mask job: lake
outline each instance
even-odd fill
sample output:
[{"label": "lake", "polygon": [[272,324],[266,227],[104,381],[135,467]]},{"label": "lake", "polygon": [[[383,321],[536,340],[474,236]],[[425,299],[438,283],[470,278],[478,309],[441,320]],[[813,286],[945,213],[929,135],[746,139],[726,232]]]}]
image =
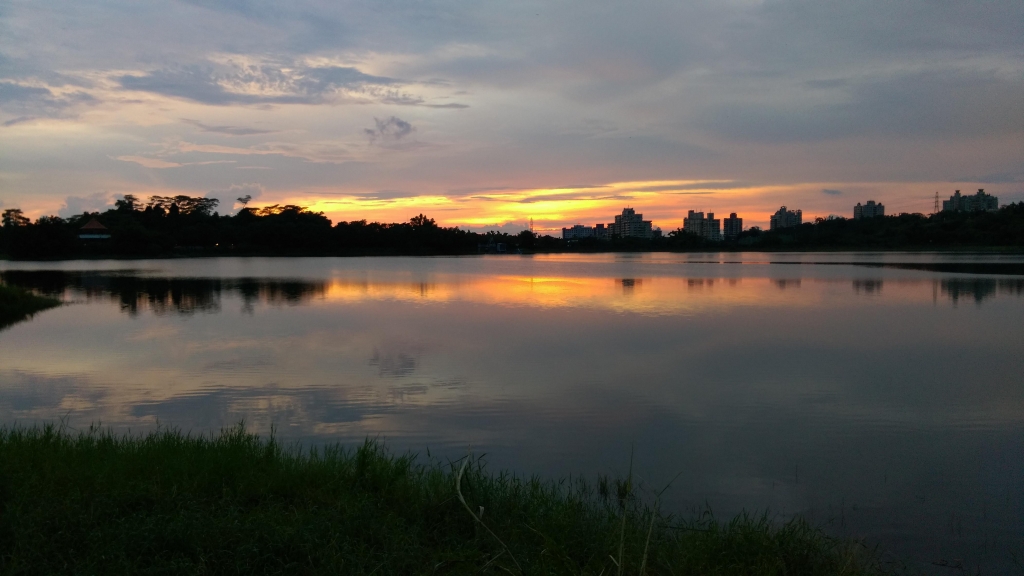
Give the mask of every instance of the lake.
[{"label": "lake", "polygon": [[660,488],[676,476],[663,505],[684,514],[709,508],[723,520],[745,509],[784,518],[800,513],[836,535],[864,538],[916,570],[951,573],[942,562],[998,574],[1023,568],[1024,538],[1024,257],[1018,255],[890,253],[698,253],[404,258],[244,258],[0,263],[0,281],[62,296],[70,304],[0,331],[0,425],[61,420],[80,430],[94,423],[134,432],[164,426],[205,433],[243,421],[252,429],[307,444],[382,438],[395,449],[447,457],[485,453],[490,466],[551,478],[567,475],[625,475],[631,465],[649,487]]}]

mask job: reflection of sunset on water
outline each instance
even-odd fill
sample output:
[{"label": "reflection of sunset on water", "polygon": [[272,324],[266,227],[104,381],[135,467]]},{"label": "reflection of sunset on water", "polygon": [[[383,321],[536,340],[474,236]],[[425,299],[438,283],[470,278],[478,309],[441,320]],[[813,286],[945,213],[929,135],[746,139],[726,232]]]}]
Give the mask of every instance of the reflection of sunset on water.
[{"label": "reflection of sunset on water", "polygon": [[324,300],[354,303],[365,300],[392,300],[437,304],[467,302],[491,305],[589,309],[648,315],[682,315],[737,306],[769,305],[774,306],[809,307],[820,301],[820,291],[779,290],[780,287],[799,288],[801,284],[762,278],[614,278],[499,276],[495,277],[445,278],[430,282],[408,282],[331,280],[323,292]]},{"label": "reflection of sunset on water", "polygon": [[[941,523],[949,509],[922,511],[917,501],[907,505],[906,490],[880,481],[878,462],[907,478],[900,486],[926,484],[965,493],[963,511],[991,496],[991,482],[966,483],[945,468],[946,447],[981,455],[994,439],[1018,451],[1024,419],[1024,392],[1019,385],[1024,276],[950,273],[920,270],[921,263],[956,264],[959,255],[691,253],[454,258],[194,259],[122,263],[0,263],[0,281],[63,297],[70,303],[0,331],[0,421],[26,423],[63,419],[77,430],[96,424],[136,432],[162,425],[202,434],[244,420],[250,429],[312,443],[382,438],[396,448],[460,457],[470,445],[517,469],[562,474],[605,473],[611,460],[628,461],[631,451],[665,482],[686,469],[674,508],[683,510],[697,493],[722,510],[736,511],[736,503],[774,509],[835,505],[835,493],[919,518],[921,526]],[[799,461],[800,490],[778,491]],[[1018,469],[1001,489],[1020,495]],[[1017,526],[1009,511],[987,526]],[[884,267],[909,261],[916,269]]]}]

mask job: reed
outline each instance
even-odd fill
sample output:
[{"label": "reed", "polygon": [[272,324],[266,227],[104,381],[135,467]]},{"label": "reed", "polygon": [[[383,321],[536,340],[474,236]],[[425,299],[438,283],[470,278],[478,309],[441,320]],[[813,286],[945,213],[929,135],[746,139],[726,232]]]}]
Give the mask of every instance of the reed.
[{"label": "reed", "polygon": [[630,478],[546,482],[502,472],[490,473],[478,457],[449,462],[391,453],[383,443],[368,441],[358,447],[287,448],[275,439],[253,435],[240,426],[209,437],[165,430],[143,435],[118,435],[97,429],[75,434],[60,426],[0,428],[0,572],[7,574],[518,574],[803,574],[854,575],[879,573],[878,565],[861,545],[830,538],[800,519],[777,524],[765,516],[742,515],[721,523],[708,514],[688,519],[662,515]]},{"label": "reed", "polygon": [[40,296],[33,293],[16,287],[0,284],[0,329],[29,318],[37,312],[61,305],[60,301],[52,298]]}]

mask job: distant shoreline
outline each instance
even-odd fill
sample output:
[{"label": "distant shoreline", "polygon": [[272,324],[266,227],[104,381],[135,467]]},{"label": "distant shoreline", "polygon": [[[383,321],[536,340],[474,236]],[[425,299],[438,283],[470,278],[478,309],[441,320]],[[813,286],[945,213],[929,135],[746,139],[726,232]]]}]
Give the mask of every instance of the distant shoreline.
[{"label": "distant shoreline", "polygon": [[[494,232],[480,233],[440,225],[422,214],[398,223],[355,221],[334,223],[321,213],[298,206],[246,209],[235,215],[220,216],[209,206],[169,212],[151,205],[140,211],[134,201],[103,213],[87,213],[70,218],[44,217],[33,223],[23,219],[12,219],[0,229],[0,253],[14,260],[55,260],[109,258],[175,258],[205,256],[465,256],[479,254],[627,253],[634,252],[803,252],[914,251],[1008,253],[1024,252],[1024,203],[1011,204],[991,212],[941,212],[932,215],[910,214],[854,219],[818,219],[812,223],[796,223],[767,230],[753,227],[728,237],[697,235],[681,228],[663,234],[658,230],[603,237],[557,238],[524,230],[516,234]],[[180,198],[198,202],[203,199]]]},{"label": "distant shoreline", "polygon": [[62,305],[60,301],[50,297],[40,296],[18,287],[0,284],[0,330],[6,327],[30,318],[41,311]]}]

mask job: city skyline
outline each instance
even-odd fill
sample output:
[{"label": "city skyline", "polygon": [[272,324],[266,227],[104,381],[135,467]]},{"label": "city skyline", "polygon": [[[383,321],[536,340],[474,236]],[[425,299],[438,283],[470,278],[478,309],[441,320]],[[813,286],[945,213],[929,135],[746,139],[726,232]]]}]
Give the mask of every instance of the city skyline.
[{"label": "city skyline", "polygon": [[451,227],[519,231],[533,218],[539,231],[550,233],[581,218],[594,220],[631,203],[656,223],[682,221],[688,210],[743,214],[747,225],[765,227],[779,205],[802,206],[806,219],[846,212],[858,199],[882,198],[890,212],[930,212],[935,194],[984,188],[1006,203],[1024,200],[1022,45],[1016,23],[1024,19],[1024,6],[1012,1],[988,3],[985,10],[964,10],[957,5],[828,4],[812,8],[793,2],[654,4],[642,10],[588,4],[488,6],[457,2],[434,6],[252,2],[166,2],[142,7],[120,0],[94,1],[66,10],[31,2],[7,2],[0,16],[0,208],[22,208],[29,217],[104,209],[122,194],[219,197],[221,213],[237,210],[234,197],[253,195],[253,205],[299,203],[339,220],[403,221],[422,212]]}]

